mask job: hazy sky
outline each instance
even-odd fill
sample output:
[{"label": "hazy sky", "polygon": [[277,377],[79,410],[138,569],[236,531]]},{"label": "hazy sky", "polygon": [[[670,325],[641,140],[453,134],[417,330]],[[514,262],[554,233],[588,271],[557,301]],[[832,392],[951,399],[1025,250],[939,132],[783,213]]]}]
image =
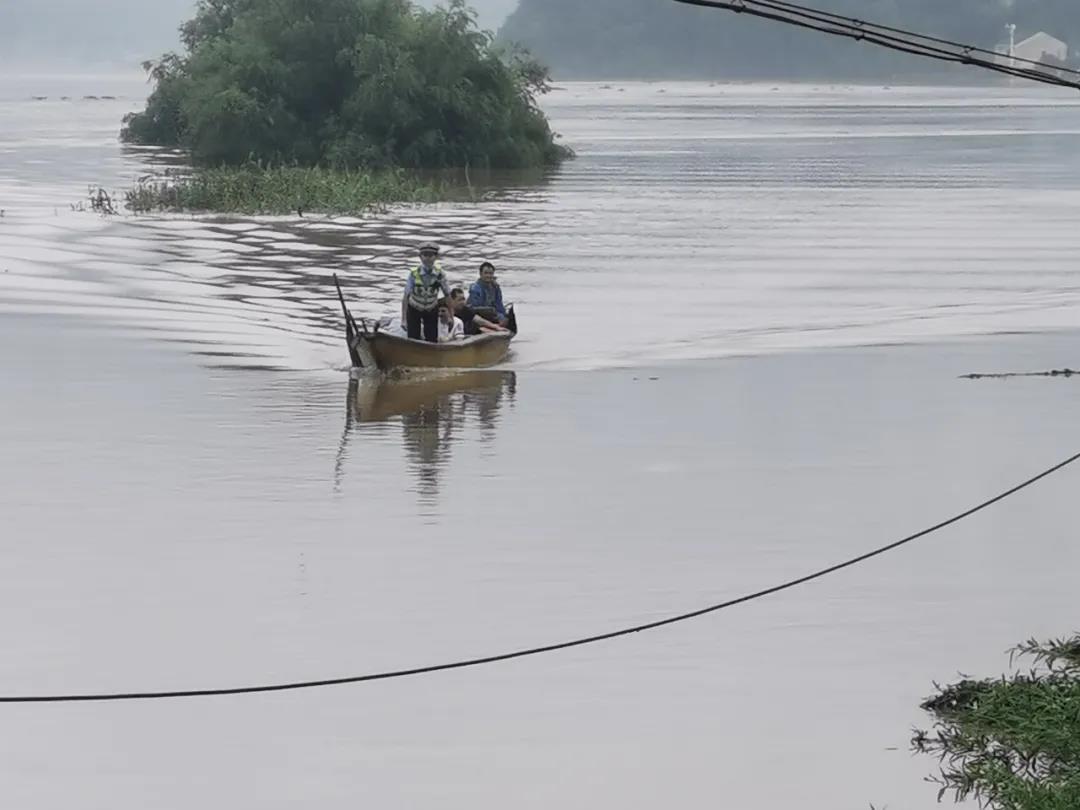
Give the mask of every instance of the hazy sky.
[{"label": "hazy sky", "polygon": [[[517,0],[468,0],[468,4],[478,11],[480,24],[484,27],[491,29],[497,29],[505,19],[517,6]],[[414,0],[419,6],[432,7],[438,4],[436,0]]]},{"label": "hazy sky", "polygon": [[[90,64],[134,64],[179,46],[177,31],[179,24],[192,16],[196,0],[0,0],[0,64],[52,64],[63,62],[71,65]],[[495,30],[517,4],[517,0],[471,0],[470,4],[479,12],[481,26]],[[429,8],[437,4],[437,0],[413,0]]]}]

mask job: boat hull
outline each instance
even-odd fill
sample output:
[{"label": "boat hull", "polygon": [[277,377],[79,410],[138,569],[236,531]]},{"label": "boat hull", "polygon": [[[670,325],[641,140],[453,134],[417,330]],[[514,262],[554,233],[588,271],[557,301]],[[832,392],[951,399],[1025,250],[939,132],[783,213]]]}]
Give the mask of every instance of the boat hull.
[{"label": "boat hull", "polygon": [[486,368],[502,362],[508,353],[513,332],[484,334],[446,343],[431,343],[397,336],[381,332],[361,333],[355,339],[355,349],[365,367],[374,367],[386,372],[398,368]]}]

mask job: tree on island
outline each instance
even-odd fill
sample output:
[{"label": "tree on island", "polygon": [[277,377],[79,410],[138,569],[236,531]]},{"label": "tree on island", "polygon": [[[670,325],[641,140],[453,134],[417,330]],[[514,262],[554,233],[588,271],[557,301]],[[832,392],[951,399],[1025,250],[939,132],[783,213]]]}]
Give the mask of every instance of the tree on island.
[{"label": "tree on island", "polygon": [[170,53],[145,66],[155,84],[144,111],[125,116],[121,137],[131,143],[188,148],[195,165],[283,164],[347,169],[422,168],[532,168],[556,164],[571,153],[557,143],[536,98],[548,90],[548,70],[522,51],[499,51],[462,0],[450,0],[446,7],[427,12],[404,0],[200,0],[195,17],[180,27],[185,54]]}]

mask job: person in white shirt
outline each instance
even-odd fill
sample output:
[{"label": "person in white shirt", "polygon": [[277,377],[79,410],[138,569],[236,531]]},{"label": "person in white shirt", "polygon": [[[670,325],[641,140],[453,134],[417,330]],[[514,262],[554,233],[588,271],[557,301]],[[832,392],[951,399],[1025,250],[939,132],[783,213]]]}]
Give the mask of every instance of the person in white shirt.
[{"label": "person in white shirt", "polygon": [[438,311],[438,342],[442,343],[465,339],[465,332],[463,321],[452,313],[449,303],[445,298],[439,302]]}]

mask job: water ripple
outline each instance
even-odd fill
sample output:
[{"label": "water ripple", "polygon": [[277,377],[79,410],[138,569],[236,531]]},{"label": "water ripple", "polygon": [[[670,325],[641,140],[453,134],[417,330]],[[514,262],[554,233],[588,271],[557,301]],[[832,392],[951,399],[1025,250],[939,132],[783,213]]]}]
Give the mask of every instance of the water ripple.
[{"label": "water ripple", "polygon": [[357,315],[380,315],[399,307],[401,284],[419,241],[439,240],[452,281],[467,284],[483,259],[496,261],[508,296],[519,303],[523,330],[514,363],[586,368],[656,359],[703,357],[861,343],[916,341],[963,335],[1072,328],[1080,314],[1080,287],[1072,281],[1072,261],[1080,247],[1080,158],[1071,147],[1080,126],[1080,105],[1051,91],[721,86],[674,84],[570,85],[546,101],[554,123],[580,155],[538,186],[504,178],[479,204],[405,207],[366,217],[101,217],[71,210],[90,184],[118,188],[177,157],[160,151],[123,149],[115,139],[118,120],[138,99],[79,104],[1,98],[0,146],[0,312],[38,312],[103,318],[194,349],[208,365],[250,364],[287,369],[340,369],[346,364],[331,276],[339,273]]}]

